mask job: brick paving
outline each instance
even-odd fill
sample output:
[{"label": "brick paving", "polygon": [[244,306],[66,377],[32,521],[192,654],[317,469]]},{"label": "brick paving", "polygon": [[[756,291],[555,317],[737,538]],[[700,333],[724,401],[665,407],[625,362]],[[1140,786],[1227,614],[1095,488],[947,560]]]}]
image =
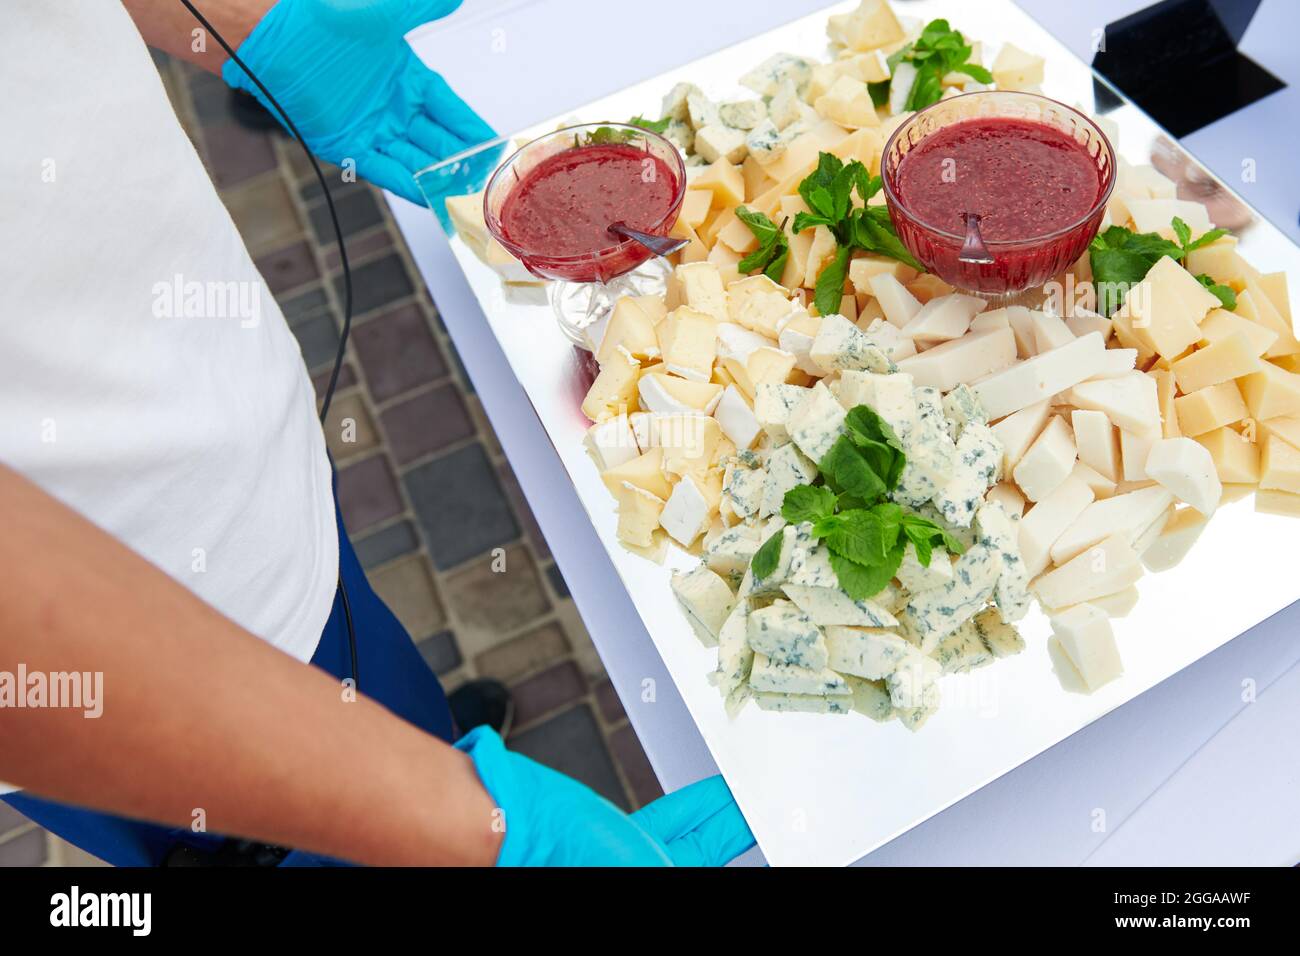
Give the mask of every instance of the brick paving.
[{"label": "brick paving", "polygon": [[[515,696],[518,716],[509,744],[518,751],[576,777],[624,808],[632,809],[660,795],[657,783],[537,526],[420,278],[378,192],[363,183],[335,183],[331,181],[355,279],[353,332],[325,435],[339,471],[340,502],[353,543],[373,586],[408,629],[424,657],[450,690],[479,675],[507,682]],[[318,390],[323,389],[336,351],[342,316],[342,282],[330,223],[319,185],[298,145],[277,132],[254,132],[235,124],[225,84],[182,63],[156,58],[171,100],[301,345]],[[85,864],[93,861],[0,803],[0,866]]]}]

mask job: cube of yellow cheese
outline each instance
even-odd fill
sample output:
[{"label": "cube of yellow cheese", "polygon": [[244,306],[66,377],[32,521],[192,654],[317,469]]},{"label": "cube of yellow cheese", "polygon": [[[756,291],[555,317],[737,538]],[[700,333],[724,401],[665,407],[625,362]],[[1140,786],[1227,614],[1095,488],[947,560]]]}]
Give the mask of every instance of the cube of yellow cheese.
[{"label": "cube of yellow cheese", "polygon": [[634,406],[640,371],[640,364],[627,349],[617,345],[608,361],[601,365],[600,371],[590,388],[581,406],[583,413],[593,421],[602,421],[614,415],[625,413]]},{"label": "cube of yellow cheese", "polygon": [[1262,362],[1254,350],[1252,342],[1244,333],[1235,332],[1172,363],[1172,367],[1179,389],[1186,393],[1257,372],[1268,363]]},{"label": "cube of yellow cheese", "polygon": [[859,253],[850,261],[848,273],[850,282],[856,292],[871,295],[875,294],[871,284],[871,279],[878,275],[890,275],[899,283],[905,286],[917,278],[918,274],[915,269],[896,259],[868,253]]},{"label": "cube of yellow cheese", "polygon": [[819,115],[849,129],[855,129],[880,125],[880,120],[866,84],[853,76],[840,76],[827,92],[815,99],[814,107]]},{"label": "cube of yellow cheese", "polygon": [[714,200],[714,194],[711,189],[703,188],[693,184],[692,188],[686,190],[684,199],[677,219],[694,229],[698,229],[708,217]]},{"label": "cube of yellow cheese", "polygon": [[1211,310],[1200,324],[1201,340],[1202,344],[1209,345],[1235,332],[1241,332],[1250,339],[1258,355],[1264,355],[1279,338],[1279,333],[1262,324],[1221,308]]},{"label": "cube of yellow cheese", "polygon": [[1260,275],[1257,281],[1260,287],[1266,294],[1274,308],[1283,319],[1290,325],[1292,317],[1288,288],[1287,274],[1281,271]]},{"label": "cube of yellow cheese", "polygon": [[1223,427],[1199,436],[1194,439],[1209,450],[1222,483],[1255,485],[1259,479],[1259,449],[1257,444],[1248,440],[1231,428]]},{"label": "cube of yellow cheese", "polygon": [[1262,438],[1260,457],[1260,488],[1285,491],[1294,494],[1300,494],[1300,449],[1267,432]]},{"label": "cube of yellow cheese", "polygon": [[723,158],[712,163],[691,181],[691,190],[707,190],[713,193],[714,200],[713,205],[726,209],[732,209],[745,201],[745,186],[743,173],[740,166],[728,162]]},{"label": "cube of yellow cheese", "polygon": [[1258,423],[1261,430],[1266,434],[1275,436],[1300,449],[1300,416],[1284,416],[1265,420]]},{"label": "cube of yellow cheese", "polygon": [[1157,386],[1157,399],[1160,410],[1163,438],[1178,437],[1181,433],[1175,405],[1176,385],[1172,371],[1167,369],[1154,369],[1148,374],[1155,379]]},{"label": "cube of yellow cheese", "polygon": [[675,280],[680,284],[682,299],[688,306],[710,316],[717,321],[725,321],[727,317],[727,298],[718,267],[713,263],[701,262],[678,266],[675,271]]},{"label": "cube of yellow cheese", "polygon": [[1227,381],[1175,398],[1174,403],[1180,431],[1184,434],[1194,437],[1243,420],[1249,413],[1235,381]]},{"label": "cube of yellow cheese", "polygon": [[833,233],[825,225],[817,225],[814,231],[813,240],[806,259],[803,271],[803,285],[807,288],[814,288],[818,277],[825,266],[833,260],[838,249],[838,243]]},{"label": "cube of yellow cheese", "polygon": [[733,377],[736,385],[750,402],[754,401],[758,386],[764,384],[784,384],[789,380],[797,362],[797,358],[794,354],[775,347],[760,347],[749,355],[743,365],[736,359],[727,360],[726,367]]},{"label": "cube of yellow cheese", "polygon": [[1134,336],[1153,353],[1173,359],[1202,338],[1198,324],[1217,301],[1185,270],[1171,258],[1165,256],[1158,260],[1143,280],[1130,289],[1120,310],[1116,313],[1117,321],[1126,320]]},{"label": "cube of yellow cheese", "polygon": [[1260,363],[1258,370],[1239,379],[1238,384],[1252,417],[1261,420],[1282,416],[1300,415],[1300,374],[1284,370],[1268,361]]},{"label": "cube of yellow cheese", "polygon": [[690,306],[681,306],[672,312],[658,328],[658,339],[665,371],[696,382],[710,382],[716,354],[716,322],[713,317]]},{"label": "cube of yellow cheese", "polygon": [[671,492],[671,484],[663,470],[664,452],[662,448],[655,447],[636,457],[601,473],[601,478],[607,488],[616,499],[620,498],[624,483],[630,483],[666,501]]},{"label": "cube of yellow cheese", "polygon": [[847,19],[837,21],[837,33],[843,44],[854,51],[867,51],[903,40],[906,34],[901,24],[895,15],[887,0],[863,0],[858,8],[847,15]]},{"label": "cube of yellow cheese", "polygon": [[664,499],[628,481],[623,481],[618,490],[618,518],[617,535],[620,540],[635,546],[646,548],[651,546],[654,532],[658,527],[665,503]]},{"label": "cube of yellow cheese", "polygon": [[1270,489],[1257,491],[1255,498],[1255,512],[1274,514],[1292,517],[1300,517],[1300,495],[1283,491]]},{"label": "cube of yellow cheese", "polygon": [[637,297],[625,296],[617,300],[596,354],[597,360],[602,368],[613,359],[617,348],[621,347],[639,361],[658,356],[660,351],[654,322]]},{"label": "cube of yellow cheese", "polygon": [[1026,90],[1036,87],[1042,83],[1044,75],[1044,58],[1029,53],[1009,43],[1004,43],[993,63],[991,69],[997,88],[1003,90]]},{"label": "cube of yellow cheese", "polygon": [[1244,289],[1238,296],[1238,310],[1245,316],[1278,333],[1278,340],[1263,354],[1269,358],[1300,353],[1300,340],[1296,339],[1290,323],[1274,306],[1268,295],[1255,279],[1248,279]]},{"label": "cube of yellow cheese", "polygon": [[1187,257],[1187,270],[1193,275],[1208,274],[1217,282],[1229,285],[1237,291],[1244,289],[1247,279],[1258,277],[1258,272],[1243,259],[1237,251],[1237,237],[1225,236],[1212,243],[1192,251]]}]

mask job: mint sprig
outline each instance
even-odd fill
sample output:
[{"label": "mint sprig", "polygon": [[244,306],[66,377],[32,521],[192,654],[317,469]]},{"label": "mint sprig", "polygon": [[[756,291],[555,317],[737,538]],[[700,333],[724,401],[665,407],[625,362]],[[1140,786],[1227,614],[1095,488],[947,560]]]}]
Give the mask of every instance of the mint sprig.
[{"label": "mint sprig", "polygon": [[1155,233],[1137,233],[1122,226],[1112,226],[1094,236],[1089,246],[1089,253],[1099,312],[1108,317],[1120,307],[1129,289],[1141,281],[1160,258],[1166,256],[1179,260],[1182,254],[1181,246]]},{"label": "mint sprig", "polygon": [[[835,238],[838,246],[836,254],[815,279],[814,301],[820,315],[838,312],[852,252],[859,249],[897,259],[920,271],[924,271],[898,238],[886,207],[866,205],[882,187],[881,177],[871,176],[864,164],[856,160],[846,164],[834,154],[822,152],[819,156],[817,168],[798,185],[799,194],[810,210],[796,215],[792,228],[795,235],[811,227],[826,226]],[[854,206],[854,192],[858,196],[862,206]]]},{"label": "mint sprig", "polygon": [[[917,40],[895,51],[887,60],[892,75],[900,63],[907,62],[914,66],[917,72],[903,108],[909,111],[919,110],[943,98],[942,78],[949,73],[960,73],[986,84],[994,82],[991,72],[979,64],[969,62],[973,49],[960,32],[953,29],[946,19],[935,19],[925,26]],[[889,101],[892,79],[868,84],[869,91],[875,104],[880,107]]]},{"label": "mint sprig", "polygon": [[747,274],[760,271],[774,282],[780,282],[790,252],[788,239],[784,230],[784,223],[777,225],[766,215],[741,206],[736,208],[736,216],[747,226],[758,241],[758,248],[736,263],[738,270]]},{"label": "mint sprig", "polygon": [[1217,282],[1207,274],[1202,273],[1195,276],[1197,281],[1220,301],[1222,307],[1229,311],[1235,311],[1237,304],[1236,292],[1229,286]]},{"label": "mint sprig", "polygon": [[[811,523],[813,538],[825,544],[839,584],[853,600],[864,600],[880,592],[894,577],[900,565],[908,542],[912,542],[922,563],[928,566],[934,546],[944,546],[959,554],[963,546],[942,527],[885,499],[886,494],[896,487],[906,461],[904,449],[894,430],[868,405],[857,405],[846,414],[845,431],[821,460],[817,483],[800,485],[785,493],[781,515],[791,523]],[[774,572],[780,557],[780,532],[763,544],[752,561],[753,574],[760,579]]]}]

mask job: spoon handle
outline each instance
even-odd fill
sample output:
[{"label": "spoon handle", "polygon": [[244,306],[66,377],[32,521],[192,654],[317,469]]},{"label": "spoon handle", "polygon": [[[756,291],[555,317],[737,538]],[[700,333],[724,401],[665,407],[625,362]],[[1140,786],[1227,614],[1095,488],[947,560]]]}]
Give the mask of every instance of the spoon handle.
[{"label": "spoon handle", "polygon": [[681,249],[689,244],[689,239],[679,239],[654,235],[630,228],[622,221],[613,223],[607,227],[608,231],[623,238],[634,240],[658,256],[666,257]]},{"label": "spoon handle", "polygon": [[972,213],[963,213],[966,226],[966,235],[961,249],[958,258],[963,263],[984,265],[994,263],[993,258],[985,245],[979,225],[982,216]]}]

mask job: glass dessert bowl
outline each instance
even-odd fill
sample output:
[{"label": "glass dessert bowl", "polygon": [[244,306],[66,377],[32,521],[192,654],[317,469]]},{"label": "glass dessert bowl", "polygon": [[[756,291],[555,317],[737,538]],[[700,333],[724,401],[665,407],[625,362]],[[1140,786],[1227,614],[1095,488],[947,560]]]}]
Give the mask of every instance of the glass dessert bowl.
[{"label": "glass dessert bowl", "polygon": [[894,131],[884,149],[881,172],[890,215],[901,241],[918,261],[953,287],[997,301],[1042,285],[1069,267],[1086,249],[1099,228],[1116,181],[1116,157],[1102,129],[1077,110],[1040,95],[1010,91],[982,91],[944,99],[916,113]]},{"label": "glass dessert bowl", "polygon": [[686,189],[686,170],[681,154],[669,140],[642,128],[626,124],[606,123],[566,127],[532,141],[511,155],[492,175],[484,194],[484,218],[491,235],[533,275],[551,281],[551,303],[562,330],[575,344],[586,346],[584,330],[603,319],[620,296],[663,292],[668,274],[667,264],[639,241],[610,233],[609,226],[619,224],[652,236],[666,237],[679,213]]}]

